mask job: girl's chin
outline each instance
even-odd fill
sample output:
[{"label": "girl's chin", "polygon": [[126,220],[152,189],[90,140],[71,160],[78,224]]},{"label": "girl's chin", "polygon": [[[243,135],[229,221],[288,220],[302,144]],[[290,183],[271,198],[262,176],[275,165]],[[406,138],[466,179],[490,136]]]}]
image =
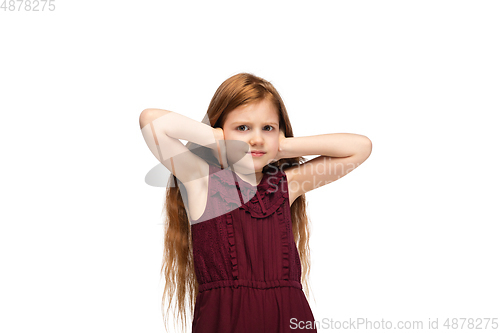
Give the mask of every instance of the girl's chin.
[{"label": "girl's chin", "polygon": [[264,163],[254,163],[249,165],[248,163],[235,163],[237,164],[233,164],[234,169],[242,173],[246,174],[252,172],[261,171],[264,165],[262,164]]}]

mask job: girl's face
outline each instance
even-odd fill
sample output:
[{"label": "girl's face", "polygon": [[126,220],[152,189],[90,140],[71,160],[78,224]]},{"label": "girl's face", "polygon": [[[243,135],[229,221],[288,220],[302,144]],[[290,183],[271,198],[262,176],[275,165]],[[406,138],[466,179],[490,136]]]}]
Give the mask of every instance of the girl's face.
[{"label": "girl's face", "polygon": [[[247,173],[259,171],[274,159],[278,152],[279,144],[279,119],[278,112],[273,104],[266,99],[250,104],[242,105],[231,111],[227,116],[222,128],[224,133],[225,140],[237,140],[246,143],[244,152],[234,153],[228,148],[228,152],[227,157],[231,164],[234,164],[240,172]],[[245,156],[238,161],[233,160],[234,156]],[[259,151],[263,154],[250,154],[254,151]],[[242,145],[238,145],[239,149],[241,150]]]}]

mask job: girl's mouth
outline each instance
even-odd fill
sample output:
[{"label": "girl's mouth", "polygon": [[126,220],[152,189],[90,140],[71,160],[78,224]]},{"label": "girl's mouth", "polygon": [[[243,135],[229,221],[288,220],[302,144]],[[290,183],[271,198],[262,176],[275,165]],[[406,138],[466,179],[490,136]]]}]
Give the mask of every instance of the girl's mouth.
[{"label": "girl's mouth", "polygon": [[255,151],[257,152],[249,152],[249,154],[250,154],[254,157],[259,157],[265,155],[265,152],[259,152]]}]

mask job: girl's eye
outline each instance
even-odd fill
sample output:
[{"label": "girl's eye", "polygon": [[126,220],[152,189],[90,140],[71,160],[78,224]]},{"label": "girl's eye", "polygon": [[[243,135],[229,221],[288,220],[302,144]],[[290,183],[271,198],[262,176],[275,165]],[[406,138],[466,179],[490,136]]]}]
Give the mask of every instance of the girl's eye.
[{"label": "girl's eye", "polygon": [[[246,125],[241,125],[237,127],[238,128],[236,129],[241,131],[241,128],[244,127],[249,127]],[[273,131],[271,130],[275,128],[274,127],[270,125],[266,125],[265,127],[269,127],[270,129],[266,131]]]}]

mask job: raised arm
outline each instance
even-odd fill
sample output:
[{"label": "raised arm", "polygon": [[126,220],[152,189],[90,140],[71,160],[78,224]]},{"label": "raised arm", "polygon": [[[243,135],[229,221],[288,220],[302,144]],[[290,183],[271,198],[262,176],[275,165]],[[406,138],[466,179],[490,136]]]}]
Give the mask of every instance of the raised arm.
[{"label": "raised arm", "polygon": [[372,148],[372,142],[365,136],[356,134],[344,133],[333,133],[320,135],[303,137],[288,137],[280,142],[280,158],[290,158],[309,155],[322,155],[299,165],[295,165],[285,169],[289,183],[290,195],[290,204],[299,196],[307,192],[337,180],[356,168],[370,156]]},{"label": "raised arm", "polygon": [[170,111],[158,109],[146,109],[141,112],[139,119],[142,134],[149,148],[156,158],[179,179],[184,183],[204,177],[208,172],[207,162],[190,151],[179,139],[190,141],[213,150],[214,157],[218,157],[219,163],[225,166],[224,146],[220,147],[221,155],[217,146],[217,142],[224,139],[222,128],[214,128],[201,122],[196,121],[180,114]]}]

